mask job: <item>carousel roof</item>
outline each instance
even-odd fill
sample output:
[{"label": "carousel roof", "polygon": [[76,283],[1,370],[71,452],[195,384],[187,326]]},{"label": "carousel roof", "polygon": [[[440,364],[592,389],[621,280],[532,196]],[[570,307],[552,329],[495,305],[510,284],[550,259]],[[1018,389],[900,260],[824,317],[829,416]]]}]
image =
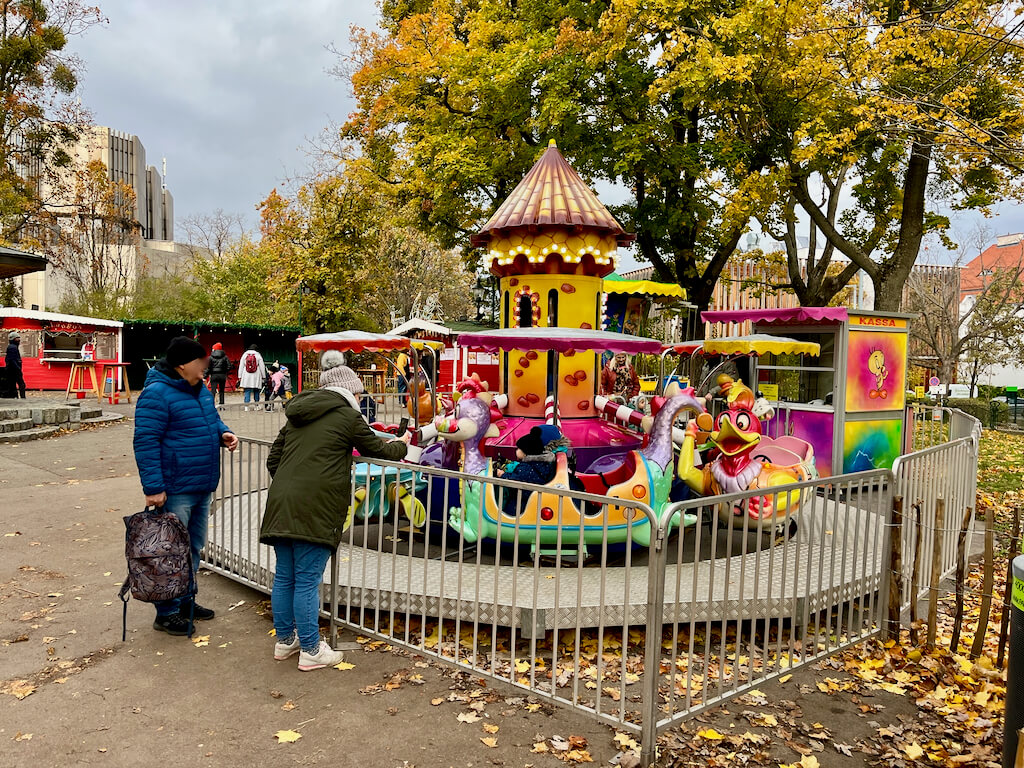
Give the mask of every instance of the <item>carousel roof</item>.
[{"label": "carousel roof", "polygon": [[675,298],[686,299],[686,293],[679,284],[658,282],[650,280],[636,280],[624,277],[614,272],[603,278],[602,290],[608,294],[634,294],[648,296],[652,298]]},{"label": "carousel roof", "polygon": [[619,245],[629,245],[636,237],[627,233],[573,168],[569,165],[552,140],[540,158],[472,240],[473,245],[486,245],[496,231],[547,226],[557,226],[596,230],[616,237]]},{"label": "carousel roof", "polygon": [[454,335],[455,331],[445,326],[431,321],[418,318],[412,318],[388,332],[392,335],[405,335],[417,332],[420,332],[442,336],[449,336]]},{"label": "carousel roof", "polygon": [[0,246],[0,278],[8,278],[45,270],[48,263],[46,258],[24,251],[8,247]]}]

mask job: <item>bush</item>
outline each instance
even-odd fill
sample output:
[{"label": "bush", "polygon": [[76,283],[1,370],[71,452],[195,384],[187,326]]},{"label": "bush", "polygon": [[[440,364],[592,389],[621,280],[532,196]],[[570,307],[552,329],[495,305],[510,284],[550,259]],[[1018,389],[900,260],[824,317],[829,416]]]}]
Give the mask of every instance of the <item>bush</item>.
[{"label": "bush", "polygon": [[[975,417],[985,425],[989,425],[992,420],[991,413],[992,401],[979,398],[975,399],[949,399],[947,405]],[[1009,409],[1006,403],[996,401],[995,423],[1003,423],[1009,421]]]}]

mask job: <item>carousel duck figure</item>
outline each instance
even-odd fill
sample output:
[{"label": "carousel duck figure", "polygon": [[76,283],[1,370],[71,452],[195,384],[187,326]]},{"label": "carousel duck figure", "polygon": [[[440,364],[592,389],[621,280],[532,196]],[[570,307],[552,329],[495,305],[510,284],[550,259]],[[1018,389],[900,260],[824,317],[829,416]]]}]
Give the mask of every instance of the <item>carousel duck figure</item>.
[{"label": "carousel duck figure", "polygon": [[800,490],[777,493],[774,488],[815,478],[812,448],[804,441],[789,436],[778,441],[762,435],[762,419],[770,419],[773,413],[766,403],[741,382],[730,380],[720,382],[722,393],[726,395],[727,409],[719,413],[709,437],[709,461],[701,468],[694,466],[694,451],[698,430],[695,419],[688,424],[678,464],[678,476],[696,493],[703,496],[713,496],[762,489],[769,493],[720,505],[718,511],[721,518],[749,516],[752,525],[768,527],[779,523],[799,510],[803,495]]}]

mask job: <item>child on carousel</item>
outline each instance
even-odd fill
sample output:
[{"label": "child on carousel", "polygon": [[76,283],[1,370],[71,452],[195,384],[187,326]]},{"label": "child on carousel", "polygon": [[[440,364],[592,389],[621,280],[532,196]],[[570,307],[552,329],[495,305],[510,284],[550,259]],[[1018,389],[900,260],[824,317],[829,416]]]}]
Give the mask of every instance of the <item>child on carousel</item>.
[{"label": "child on carousel", "polygon": [[[504,479],[539,485],[545,485],[553,479],[556,472],[556,453],[563,452],[569,454],[569,443],[556,426],[551,425],[533,426],[530,432],[517,439],[516,450],[517,461],[509,462],[499,476]],[[526,495],[521,490],[505,488],[503,492],[502,508],[506,515],[517,516],[525,503]]]}]

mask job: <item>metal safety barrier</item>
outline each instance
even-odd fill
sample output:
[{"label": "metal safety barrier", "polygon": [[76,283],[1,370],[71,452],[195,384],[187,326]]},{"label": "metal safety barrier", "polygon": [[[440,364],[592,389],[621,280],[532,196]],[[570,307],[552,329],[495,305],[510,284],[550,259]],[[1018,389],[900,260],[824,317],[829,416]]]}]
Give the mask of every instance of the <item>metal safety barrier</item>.
[{"label": "metal safety barrier", "polygon": [[[936,508],[963,509],[973,504],[979,425],[953,411],[945,421],[947,434],[965,436],[899,458],[892,472],[884,469],[734,494],[690,499],[654,511],[639,499],[615,499],[566,488],[544,487],[397,462],[361,459],[353,468],[349,523],[324,579],[323,603],[333,642],[340,626],[507,684],[638,736],[643,766],[656,762],[657,735],[678,722],[806,664],[880,633],[887,617],[894,535],[903,546],[901,604],[908,602],[911,583],[925,590],[932,586],[922,567],[914,580],[912,554],[921,530],[922,562],[929,562]],[[236,453],[225,453],[203,559],[207,568],[268,593],[273,585],[274,550],[257,542],[270,481],[265,465],[271,441],[244,437]],[[955,524],[939,537],[944,572],[955,565]],[[902,526],[892,527],[898,497],[903,500]],[[769,513],[785,509],[777,524]],[[538,541],[537,525],[547,533]]]},{"label": "metal safety barrier", "polygon": [[[651,646],[646,668],[660,671],[656,688],[651,684],[657,702],[645,715],[644,725],[659,732],[687,718],[808,663],[878,634],[886,611],[887,541],[892,489],[891,472],[879,470],[787,485],[772,489],[693,499],[672,506],[662,515],[693,514],[708,522],[669,538],[653,556],[664,579],[655,592],[656,602],[664,606],[664,616],[647,629],[662,641]],[[790,510],[780,522],[763,525],[751,515],[780,509]],[[689,560],[691,568],[678,567]]]},{"label": "metal safety barrier", "polygon": [[969,552],[974,530],[977,483],[978,447],[981,431],[981,422],[967,414],[952,410],[947,422],[950,441],[899,457],[894,463],[895,495],[901,502],[902,533],[900,558],[903,586],[901,608],[907,608],[915,595],[918,600],[939,585],[932,583],[936,565],[939,579],[945,579],[956,570],[960,551],[960,538],[964,539],[963,549]]}]

